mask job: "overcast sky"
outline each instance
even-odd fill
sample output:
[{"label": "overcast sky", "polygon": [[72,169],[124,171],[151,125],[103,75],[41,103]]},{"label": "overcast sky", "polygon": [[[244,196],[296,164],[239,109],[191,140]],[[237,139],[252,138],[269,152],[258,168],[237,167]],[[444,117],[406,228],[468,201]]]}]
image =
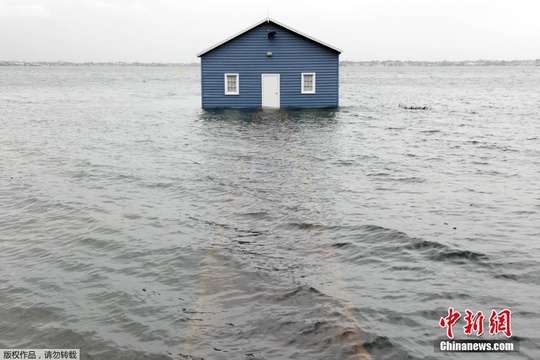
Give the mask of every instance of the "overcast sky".
[{"label": "overcast sky", "polygon": [[197,53],[265,18],[268,12],[273,19],[343,50],[340,60],[464,60],[487,59],[540,59],[540,0],[265,0],[0,0],[0,60],[53,61],[59,60],[80,62],[89,61],[197,62]]}]

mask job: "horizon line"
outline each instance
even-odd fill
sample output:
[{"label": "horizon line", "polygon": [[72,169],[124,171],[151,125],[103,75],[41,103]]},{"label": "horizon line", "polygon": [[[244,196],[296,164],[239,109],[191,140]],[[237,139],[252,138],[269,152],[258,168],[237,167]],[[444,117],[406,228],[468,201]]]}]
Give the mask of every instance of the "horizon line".
[{"label": "horizon line", "polygon": [[[24,60],[0,60],[0,64],[5,63],[19,63],[36,64],[40,63],[53,64],[57,63],[84,64],[152,64],[175,65],[185,65],[200,64],[200,61],[183,62],[183,61],[176,62],[164,61],[130,61],[120,60],[98,61],[91,60],[85,61],[55,60],[56,61],[42,60],[34,60],[30,61]],[[535,59],[514,59],[510,60],[502,59],[477,59],[473,60],[469,59],[455,60],[411,60],[389,59],[379,60],[375,59],[369,60],[339,60],[340,63],[346,62],[347,63],[363,63],[386,62],[420,63],[452,63],[475,62],[535,62],[540,63],[540,58]]]}]

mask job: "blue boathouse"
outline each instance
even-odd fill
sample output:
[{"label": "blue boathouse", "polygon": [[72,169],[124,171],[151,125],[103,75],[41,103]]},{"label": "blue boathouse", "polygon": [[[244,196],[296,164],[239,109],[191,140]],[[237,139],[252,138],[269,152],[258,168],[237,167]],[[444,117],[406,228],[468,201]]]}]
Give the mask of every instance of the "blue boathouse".
[{"label": "blue boathouse", "polygon": [[267,18],[211,47],[198,54],[201,60],[202,108],[206,109],[217,108],[314,108],[337,107],[339,103],[339,56],[341,50],[291,28],[272,19]]}]

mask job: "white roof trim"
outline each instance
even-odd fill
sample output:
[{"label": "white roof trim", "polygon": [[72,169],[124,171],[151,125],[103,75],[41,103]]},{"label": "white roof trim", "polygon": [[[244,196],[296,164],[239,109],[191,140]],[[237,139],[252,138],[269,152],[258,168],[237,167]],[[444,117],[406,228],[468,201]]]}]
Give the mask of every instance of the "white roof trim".
[{"label": "white roof trim", "polygon": [[197,54],[197,57],[200,57],[206,53],[224,44],[237,37],[266,22],[272,22],[297,34],[329,48],[338,52],[338,53],[342,53],[342,50],[319,40],[306,34],[294,29],[271,18],[266,18],[262,20],[251,26],[216,44]]}]

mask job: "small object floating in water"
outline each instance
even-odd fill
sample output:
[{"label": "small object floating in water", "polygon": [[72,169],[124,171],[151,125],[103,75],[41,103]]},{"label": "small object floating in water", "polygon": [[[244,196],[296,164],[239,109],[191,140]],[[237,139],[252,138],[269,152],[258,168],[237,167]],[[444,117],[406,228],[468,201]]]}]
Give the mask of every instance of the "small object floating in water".
[{"label": "small object floating in water", "polygon": [[399,107],[404,109],[411,110],[426,110],[431,109],[427,106],[408,106],[403,104],[399,104]]}]

